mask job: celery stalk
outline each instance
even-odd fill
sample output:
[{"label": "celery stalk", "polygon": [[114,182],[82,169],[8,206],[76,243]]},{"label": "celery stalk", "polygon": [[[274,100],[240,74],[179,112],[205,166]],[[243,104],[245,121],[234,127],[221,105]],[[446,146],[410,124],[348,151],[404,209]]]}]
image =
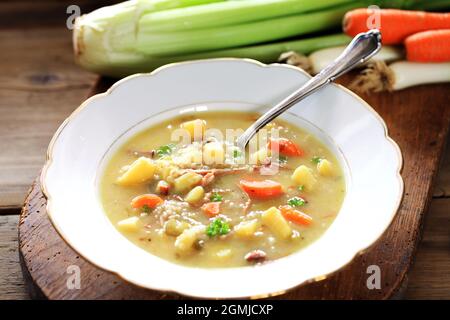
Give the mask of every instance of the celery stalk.
[{"label": "celery stalk", "polygon": [[122,54],[109,54],[109,60],[98,60],[94,63],[91,61],[78,60],[87,70],[114,77],[120,77],[139,72],[149,72],[160,66],[170,63],[191,60],[226,57],[229,58],[251,58],[268,63],[276,61],[280,54],[287,51],[294,51],[305,55],[320,49],[337,46],[344,45],[350,42],[351,38],[344,34],[334,34],[325,36],[280,42],[268,44],[243,47],[224,50],[211,51],[188,55],[182,55],[171,57],[154,57],[137,53],[128,53],[126,56]]},{"label": "celery stalk", "polygon": [[223,2],[228,0],[135,0],[136,3],[139,9],[145,13],[148,12],[154,12],[178,8],[182,8],[212,3],[219,2]]},{"label": "celery stalk", "polygon": [[257,59],[266,62],[273,62],[284,51],[292,50],[306,54],[314,50],[346,44],[349,39],[343,35],[335,35],[327,37],[314,37],[310,39],[289,40],[289,38],[338,27],[345,12],[351,9],[375,4],[383,8],[393,8],[431,10],[444,10],[450,8],[450,0],[270,0],[131,0],[119,4],[102,8],[82,16],[76,20],[73,36],[74,42],[74,50],[77,62],[86,69],[106,75],[122,76],[138,72],[146,72],[167,63],[187,60],[220,57],[245,57]]},{"label": "celery stalk", "polygon": [[[142,16],[140,22],[141,24],[151,26],[152,31],[174,31],[222,26],[266,19],[320,10],[352,2],[353,0],[249,0],[242,1],[222,1],[198,7],[179,7],[174,9],[155,12],[151,12]],[[366,7],[372,4],[377,4],[381,7],[389,7],[431,10],[436,9],[442,9],[450,6],[450,0],[380,0],[376,1],[366,0],[359,5],[362,7]]]},{"label": "celery stalk", "polygon": [[73,42],[75,58],[81,65],[86,66],[92,65],[95,71],[95,65],[108,64],[108,61],[114,61],[126,64],[132,64],[142,61],[140,55],[136,55],[136,38],[137,20],[144,14],[164,10],[182,7],[194,6],[227,0],[131,0],[117,4],[100,8],[88,14],[83,15],[76,20],[73,35]]},{"label": "celery stalk", "polygon": [[303,13],[313,11],[321,10],[342,4],[349,3],[354,0],[336,0],[332,1],[326,0],[248,0],[244,1],[230,1],[214,3],[197,7],[179,8],[175,9],[149,13],[142,16],[139,22],[140,28],[144,27],[152,32],[178,31],[183,30],[205,28],[211,28],[221,26],[240,24],[248,22]]},{"label": "celery stalk", "polygon": [[274,43],[229,49],[216,51],[212,51],[200,54],[190,56],[190,59],[201,59],[205,56],[209,58],[222,57],[250,58],[268,63],[276,61],[282,52],[293,51],[306,55],[318,50],[330,47],[340,46],[348,44],[352,38],[344,34],[334,34],[332,35],[321,36],[315,37]]},{"label": "celery stalk", "polygon": [[186,54],[248,45],[291,37],[338,27],[341,23],[343,15],[350,9],[360,6],[361,2],[353,1],[350,4],[320,11],[242,24],[222,27],[163,33],[152,32],[151,27],[140,23],[137,35],[137,50],[145,54],[159,56]]},{"label": "celery stalk", "polygon": [[136,21],[144,14],[152,12],[156,12],[176,8],[182,8],[222,1],[225,0],[133,0],[124,2],[114,5],[105,7],[98,9],[87,15],[84,15],[79,18],[81,23],[89,27],[91,32],[100,33],[102,41],[107,48],[125,50],[134,50],[136,38],[135,37],[137,24]]}]

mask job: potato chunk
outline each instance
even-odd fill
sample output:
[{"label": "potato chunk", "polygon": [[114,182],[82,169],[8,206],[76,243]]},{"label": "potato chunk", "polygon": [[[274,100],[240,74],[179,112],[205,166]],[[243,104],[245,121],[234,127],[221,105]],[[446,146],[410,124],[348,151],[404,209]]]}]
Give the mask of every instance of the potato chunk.
[{"label": "potato chunk", "polygon": [[203,134],[205,130],[206,126],[206,122],[203,120],[199,119],[195,119],[195,120],[183,122],[180,126],[183,130],[184,129],[190,134],[191,140],[198,140]]},{"label": "potato chunk", "polygon": [[224,158],[225,152],[222,143],[218,142],[209,142],[204,145],[203,150],[203,161],[206,165],[217,164],[223,164],[224,162]]},{"label": "potato chunk", "polygon": [[240,222],[239,224],[234,227],[234,231],[237,236],[244,238],[248,238],[254,235],[254,234],[257,230],[259,226],[258,220],[256,219],[252,219],[254,220],[244,221]]},{"label": "potato chunk", "polygon": [[117,183],[121,185],[125,186],[142,183],[152,179],[154,175],[156,167],[154,163],[149,159],[145,157],[140,157],[132,163],[126,171],[117,179]]},{"label": "potato chunk", "polygon": [[198,225],[190,228],[186,229],[176,238],[175,243],[175,247],[179,253],[187,253],[192,249],[194,244],[198,239],[205,231],[205,226],[203,225]]},{"label": "potato chunk", "polygon": [[178,236],[185,230],[191,226],[188,223],[171,218],[164,223],[164,231],[167,235],[172,236]]},{"label": "potato chunk", "polygon": [[249,164],[256,165],[263,164],[270,155],[269,152],[266,148],[262,148],[257,151],[249,155]]},{"label": "potato chunk", "polygon": [[205,193],[205,192],[202,186],[197,186],[190,190],[189,192],[186,196],[184,200],[190,204],[195,204],[199,202],[204,197]]},{"label": "potato chunk", "polygon": [[125,232],[136,232],[140,229],[141,225],[142,225],[140,220],[139,217],[133,216],[135,217],[130,217],[122,220],[117,223],[118,228],[122,231]]},{"label": "potato chunk", "polygon": [[261,217],[264,225],[267,226],[274,235],[280,238],[285,239],[289,238],[291,236],[292,232],[291,228],[281,213],[282,212],[273,206],[262,213]]},{"label": "potato chunk", "polygon": [[317,169],[320,175],[325,176],[333,176],[334,172],[333,164],[329,161],[325,159],[321,159],[317,165]]},{"label": "potato chunk", "polygon": [[190,189],[196,185],[201,181],[203,176],[194,172],[188,172],[175,179],[174,184],[176,193],[181,193],[185,192]]},{"label": "potato chunk", "polygon": [[304,165],[300,165],[300,166],[296,168],[296,169],[291,177],[291,179],[298,185],[302,185],[306,189],[304,190],[309,191],[313,190],[316,184],[316,178],[315,178],[311,169]]},{"label": "potato chunk", "polygon": [[155,173],[159,176],[159,180],[160,179],[166,180],[168,183],[169,181],[172,173],[176,171],[177,167],[173,166],[171,161],[167,160],[159,159],[154,162],[156,166],[156,170]]}]

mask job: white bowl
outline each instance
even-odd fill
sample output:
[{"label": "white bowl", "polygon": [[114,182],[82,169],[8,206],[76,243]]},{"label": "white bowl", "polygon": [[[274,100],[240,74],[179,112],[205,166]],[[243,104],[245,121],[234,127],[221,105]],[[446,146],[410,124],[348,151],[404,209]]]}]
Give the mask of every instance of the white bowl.
[{"label": "white bowl", "polygon": [[283,117],[314,133],[336,153],[345,171],[347,192],[342,208],[336,219],[322,237],[306,248],[289,256],[260,266],[214,269],[186,267],[169,262],[150,254],[133,244],[115,229],[104,213],[99,199],[98,179],[111,152],[131,135],[153,123],[180,113],[206,109],[236,109],[260,110],[275,103],[308,80],[309,76],[298,68],[280,64],[265,65],[255,61],[239,59],[214,59],[168,65],[148,74],[134,75],[117,82],[112,88],[87,100],[62,124],[50,143],[47,162],[41,177],[42,188],[48,199],[47,211],[52,222],[62,237],[82,256],[100,268],[113,272],[135,285],[158,290],[169,291],[191,296],[207,298],[265,297],[282,293],[301,284],[322,279],[346,265],[359,253],[374,243],[388,227],[398,209],[403,193],[403,182],[400,175],[402,160],[398,146],[388,137],[385,123],[372,108],[356,95],[339,85],[330,85],[296,105]]}]

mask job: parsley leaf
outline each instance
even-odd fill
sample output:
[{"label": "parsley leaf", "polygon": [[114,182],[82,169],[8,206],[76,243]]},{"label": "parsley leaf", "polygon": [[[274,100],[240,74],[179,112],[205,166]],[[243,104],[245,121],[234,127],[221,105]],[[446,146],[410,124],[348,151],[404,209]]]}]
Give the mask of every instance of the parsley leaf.
[{"label": "parsley leaf", "polygon": [[215,192],[211,194],[210,199],[213,202],[221,202],[223,199],[222,195],[218,194],[220,193]]},{"label": "parsley leaf", "polygon": [[288,202],[289,206],[293,207],[297,207],[305,205],[306,201],[303,199],[299,197],[294,197],[288,200]]},{"label": "parsley leaf", "polygon": [[230,232],[230,228],[229,224],[220,218],[216,218],[213,222],[210,223],[206,230],[206,234],[210,237],[214,237],[220,235],[224,235]]},{"label": "parsley leaf", "polygon": [[142,206],[142,211],[145,213],[149,213],[150,211],[150,207],[149,206],[145,204],[145,205]]},{"label": "parsley leaf", "polygon": [[156,154],[161,157],[171,154],[174,148],[175,148],[175,144],[170,144],[161,146],[157,149],[156,150]]},{"label": "parsley leaf", "polygon": [[311,160],[313,163],[318,164],[322,161],[322,158],[318,157],[319,156],[314,156]]},{"label": "parsley leaf", "polygon": [[233,157],[236,158],[240,157],[242,155],[241,151],[237,150],[234,150],[233,153]]},{"label": "parsley leaf", "polygon": [[304,189],[304,185],[301,185],[296,188],[300,191],[303,191]]}]

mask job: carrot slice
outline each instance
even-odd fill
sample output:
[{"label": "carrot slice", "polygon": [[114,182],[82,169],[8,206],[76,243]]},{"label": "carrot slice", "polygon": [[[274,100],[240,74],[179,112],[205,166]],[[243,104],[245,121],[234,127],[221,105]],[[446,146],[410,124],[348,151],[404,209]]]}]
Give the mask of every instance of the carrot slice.
[{"label": "carrot slice", "polygon": [[281,154],[287,156],[301,156],[305,153],[304,152],[300,147],[290,140],[283,138],[281,138],[276,140],[271,138],[268,144],[268,149],[276,151],[278,149],[279,154]]},{"label": "carrot slice", "polygon": [[407,60],[415,62],[443,62],[450,61],[450,30],[433,30],[431,31],[426,31],[411,35],[405,41]]},{"label": "carrot slice", "polygon": [[141,207],[147,206],[150,208],[154,208],[163,202],[164,200],[157,196],[158,195],[150,194],[145,194],[137,196],[131,200],[131,206],[134,208],[143,208]]},{"label": "carrot slice", "polygon": [[283,189],[281,184],[277,182],[270,180],[257,181],[249,180],[240,180],[240,185],[243,190],[251,197],[258,198],[269,198],[278,196],[283,194]]},{"label": "carrot slice", "polygon": [[204,212],[208,217],[212,217],[218,215],[220,211],[220,202],[210,202],[205,204],[201,207]]},{"label": "carrot slice", "polygon": [[357,33],[368,31],[368,22],[372,21],[379,14],[380,19],[379,26],[382,36],[382,40],[383,44],[401,44],[406,37],[415,33],[428,30],[445,29],[450,29],[450,13],[436,13],[420,11],[413,11],[394,9],[382,9],[378,11],[365,8],[361,8],[347,12],[343,20],[343,28],[345,33],[354,37]]},{"label": "carrot slice", "polygon": [[308,215],[298,210],[293,209],[289,206],[282,206],[281,205],[280,210],[285,219],[294,222],[294,223],[307,226],[311,224],[313,219]]}]

